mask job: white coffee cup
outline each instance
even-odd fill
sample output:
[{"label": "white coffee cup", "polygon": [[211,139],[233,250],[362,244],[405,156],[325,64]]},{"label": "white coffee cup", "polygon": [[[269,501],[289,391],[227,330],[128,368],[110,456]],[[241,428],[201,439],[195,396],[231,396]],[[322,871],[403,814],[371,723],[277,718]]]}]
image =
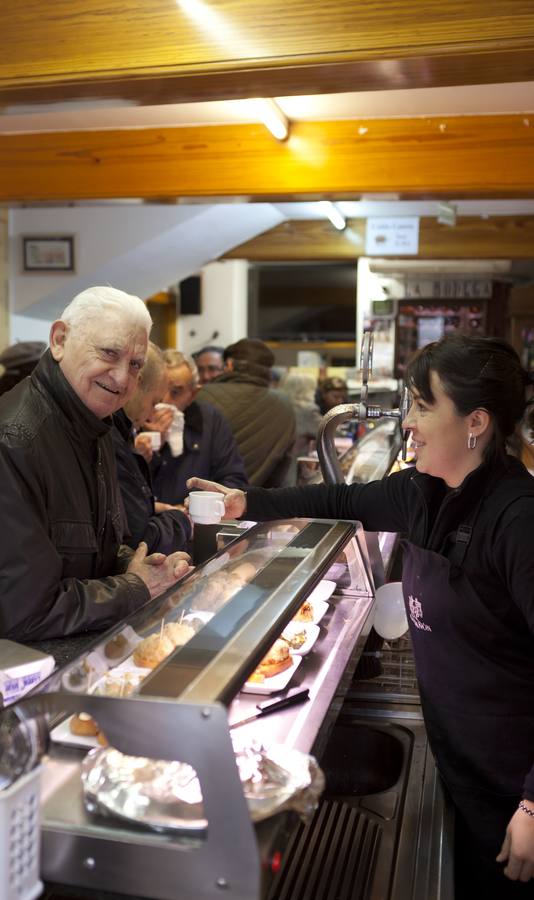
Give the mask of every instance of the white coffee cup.
[{"label": "white coffee cup", "polygon": [[189,493],[189,513],[193,522],[197,524],[218,524],[225,515],[225,507],[222,495],[218,492],[204,491],[194,491]]},{"label": "white coffee cup", "polygon": [[138,433],[138,437],[149,438],[153,451],[158,451],[161,447],[161,436],[160,432],[154,431],[146,431]]}]

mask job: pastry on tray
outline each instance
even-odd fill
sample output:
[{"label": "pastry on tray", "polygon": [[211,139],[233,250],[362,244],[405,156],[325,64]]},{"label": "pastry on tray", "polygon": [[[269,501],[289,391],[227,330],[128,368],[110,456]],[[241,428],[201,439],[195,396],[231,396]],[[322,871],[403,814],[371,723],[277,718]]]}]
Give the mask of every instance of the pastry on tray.
[{"label": "pastry on tray", "polygon": [[252,674],[248,677],[247,681],[254,683],[262,683],[268,678],[278,674],[291,666],[293,662],[288,643],[282,639],[278,639],[272,646]]}]

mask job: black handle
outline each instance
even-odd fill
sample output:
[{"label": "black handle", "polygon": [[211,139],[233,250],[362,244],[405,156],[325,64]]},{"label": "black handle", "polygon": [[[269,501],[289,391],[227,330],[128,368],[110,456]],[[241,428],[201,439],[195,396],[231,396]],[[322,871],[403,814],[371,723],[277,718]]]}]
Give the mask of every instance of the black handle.
[{"label": "black handle", "polygon": [[292,688],[285,696],[267,700],[256,705],[259,711],[258,716],[262,716],[294,704],[300,703],[309,698],[309,688]]}]

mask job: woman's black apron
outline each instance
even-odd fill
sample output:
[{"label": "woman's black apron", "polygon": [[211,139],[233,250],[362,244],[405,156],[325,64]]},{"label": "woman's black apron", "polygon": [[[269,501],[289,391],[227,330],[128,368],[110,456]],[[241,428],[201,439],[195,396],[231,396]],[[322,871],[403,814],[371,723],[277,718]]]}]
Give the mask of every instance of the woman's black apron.
[{"label": "woman's black apron", "polygon": [[[449,558],[403,540],[403,589],[414,652],[422,705],[429,742],[441,774],[456,808],[456,847],[460,851],[458,881],[462,886],[455,896],[498,898],[534,896],[534,880],[526,885],[508,880],[495,860],[504,838],[506,827],[521,798],[524,779],[534,760],[534,704],[532,672],[518,672],[506,655],[494,652],[499,637],[496,622],[461,568],[480,506],[480,502],[467,525],[459,527]],[[524,695],[530,678],[530,692]]]}]

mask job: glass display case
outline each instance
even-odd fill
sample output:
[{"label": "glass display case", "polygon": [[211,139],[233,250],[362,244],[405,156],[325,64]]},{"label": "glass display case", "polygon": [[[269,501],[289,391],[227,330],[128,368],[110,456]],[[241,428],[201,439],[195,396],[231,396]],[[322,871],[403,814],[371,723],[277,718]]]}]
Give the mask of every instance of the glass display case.
[{"label": "glass display case", "polygon": [[[260,876],[276,847],[275,815],[254,828],[236,764],[238,748],[278,748],[278,758],[321,752],[369,632],[374,590],[364,534],[359,523],[311,520],[255,524],[172,590],[153,601],[96,640],[18,705],[25,715],[46,716],[50,731],[50,749],[44,765],[42,819],[43,877],[48,883],[82,887],[100,897],[105,890],[124,897],[197,898],[219,896],[222,887],[229,887],[228,896],[250,899],[261,896]],[[105,814],[83,794],[81,777],[89,749],[107,743],[120,754],[163,761],[177,761],[193,770],[201,791],[201,824],[151,825],[132,814],[134,791],[124,793],[122,815]],[[302,688],[297,703],[266,716],[258,705],[273,697],[291,699],[292,688]],[[275,642],[287,644],[282,668],[269,669],[270,649]]]},{"label": "glass display case", "polygon": [[[383,419],[374,422],[365,435],[342,453],[339,459],[339,464],[346,483],[364,483],[381,478],[389,473],[401,449],[401,435],[398,423],[395,419]],[[298,459],[297,468],[297,483],[301,485],[321,482],[322,478],[318,458],[306,457]]]}]

